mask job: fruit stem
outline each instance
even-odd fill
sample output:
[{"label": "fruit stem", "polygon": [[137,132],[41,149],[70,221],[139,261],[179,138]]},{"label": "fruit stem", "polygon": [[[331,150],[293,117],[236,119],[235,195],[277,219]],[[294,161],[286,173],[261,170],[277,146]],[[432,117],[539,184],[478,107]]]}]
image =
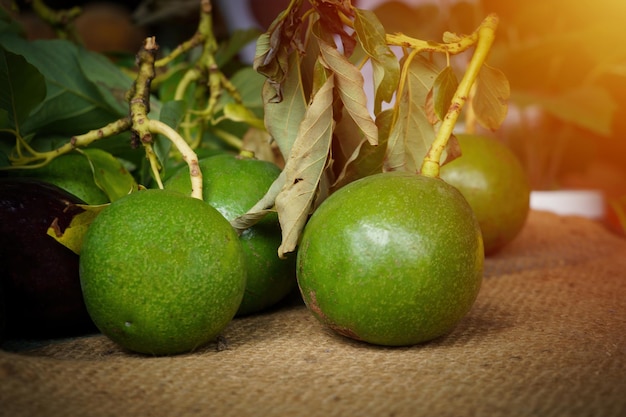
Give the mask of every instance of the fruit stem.
[{"label": "fruit stem", "polygon": [[[10,156],[12,166],[0,167],[0,170],[21,169],[35,169],[44,166],[57,157],[67,153],[79,147],[85,147],[97,140],[116,135],[129,129],[131,125],[131,121],[129,117],[124,117],[108,124],[105,126],[80,135],[76,135],[71,138],[69,142],[65,143],[57,148],[46,152],[39,152],[32,148],[28,144],[21,136],[17,136],[16,149],[17,157]],[[23,151],[28,152],[31,156],[23,155]]]},{"label": "fruit stem", "polygon": [[[192,37],[186,41],[180,44],[168,55],[155,62],[155,67],[163,67],[170,63],[183,54],[188,52],[192,49],[206,42],[207,36],[208,34],[212,34],[212,5],[210,0],[201,0],[200,17],[200,22],[196,31]],[[207,27],[208,25],[208,31],[203,29]]]},{"label": "fruit stem", "polygon": [[463,107],[469,96],[472,88],[482,67],[485,62],[495,38],[495,33],[498,23],[498,16],[491,14],[481,24],[477,32],[478,37],[474,53],[452,99],[451,104],[443,120],[437,135],[425,157],[419,172],[423,175],[435,178],[439,176],[441,156],[453,131],[455,125]]},{"label": "fruit stem", "polygon": [[199,167],[197,155],[181,135],[168,125],[158,120],[148,120],[148,129],[153,133],[160,134],[170,140],[180,153],[183,159],[189,167],[190,173],[192,190],[191,197],[197,198],[201,200],[203,199],[202,190],[202,174]]},{"label": "fruit stem", "polygon": [[74,20],[82,13],[82,9],[80,7],[76,6],[66,10],[56,10],[52,9],[45,4],[43,0],[32,0],[32,9],[41,19],[52,27],[59,38],[70,40],[77,43],[81,43],[79,35],[77,33],[73,24]]},{"label": "fruit stem", "polygon": [[191,197],[202,199],[202,175],[198,163],[197,155],[179,133],[168,125],[160,121],[148,118],[150,99],[150,84],[155,75],[155,58],[158,47],[154,37],[147,37],[137,56],[139,67],[137,78],[130,92],[130,111],[132,122],[131,131],[135,142],[140,142],[145,148],[146,154],[149,160],[156,180],[161,188],[163,187],[158,174],[158,162],[152,149],[153,134],[160,134],[171,141],[189,167],[192,187]]}]

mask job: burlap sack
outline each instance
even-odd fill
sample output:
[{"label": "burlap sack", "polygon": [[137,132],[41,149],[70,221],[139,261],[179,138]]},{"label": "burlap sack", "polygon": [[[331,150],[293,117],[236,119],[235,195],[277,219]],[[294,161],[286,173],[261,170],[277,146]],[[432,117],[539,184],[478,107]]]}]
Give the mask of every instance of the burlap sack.
[{"label": "burlap sack", "polygon": [[258,416],[543,416],[626,416],[626,242],[590,220],[533,212],[521,236],[500,254],[487,259],[484,284],[472,312],[447,336],[427,344],[406,348],[380,348],[348,340],[325,330],[296,298],[274,311],[254,317],[236,319],[225,333],[224,340],[183,356],[154,358],[126,353],[101,335],[36,343],[8,342],[0,353],[0,415],[5,416]]}]

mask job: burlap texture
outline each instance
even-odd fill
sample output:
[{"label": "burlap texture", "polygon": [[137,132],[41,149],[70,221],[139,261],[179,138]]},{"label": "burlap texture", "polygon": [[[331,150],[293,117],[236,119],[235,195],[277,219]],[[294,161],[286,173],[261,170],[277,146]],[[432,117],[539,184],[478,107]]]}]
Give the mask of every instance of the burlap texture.
[{"label": "burlap texture", "polygon": [[224,334],[225,340],[188,355],[154,358],[126,353],[101,335],[34,343],[6,343],[0,354],[0,416],[231,416],[236,417],[259,416],[543,416],[626,416],[626,241],[608,232],[604,227],[589,220],[532,212],[523,233],[500,254],[487,259],[484,283],[474,308],[450,335],[427,344],[406,348],[383,348],[350,341],[323,328],[297,299],[268,314],[234,320]]}]

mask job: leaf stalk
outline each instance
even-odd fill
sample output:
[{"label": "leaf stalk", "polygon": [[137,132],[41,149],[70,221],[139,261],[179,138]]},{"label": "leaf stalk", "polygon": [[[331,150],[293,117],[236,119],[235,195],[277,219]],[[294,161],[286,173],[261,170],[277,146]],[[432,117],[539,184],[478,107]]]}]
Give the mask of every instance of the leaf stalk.
[{"label": "leaf stalk", "polygon": [[471,90],[476,80],[481,69],[487,58],[495,37],[495,33],[498,24],[498,20],[497,16],[492,14],[485,19],[477,30],[476,48],[474,53],[452,99],[451,104],[445,116],[434,140],[424,159],[420,171],[422,175],[433,177],[439,177],[441,157],[464,105],[470,96]]}]

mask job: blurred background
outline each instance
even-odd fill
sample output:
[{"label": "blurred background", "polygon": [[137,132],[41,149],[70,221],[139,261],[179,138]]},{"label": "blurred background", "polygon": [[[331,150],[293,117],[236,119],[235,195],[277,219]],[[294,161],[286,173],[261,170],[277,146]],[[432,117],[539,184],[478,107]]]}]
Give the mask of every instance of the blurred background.
[{"label": "blurred background", "polygon": [[[513,2],[497,0],[353,0],[356,6],[374,10],[388,33],[401,32],[418,38],[439,41],[445,31],[468,33],[474,30],[488,13],[496,13],[501,19],[489,64],[503,71],[512,85],[509,113],[502,127],[497,132],[481,132],[498,138],[513,149],[525,167],[534,190],[581,188],[601,190],[606,197],[609,221],[619,229],[619,205],[626,206],[626,92],[626,7],[624,0],[529,0]],[[95,1],[49,0],[45,3],[53,9],[67,9],[80,5],[84,11],[74,23],[86,47],[110,54],[134,54],[145,36],[155,35],[162,48],[173,47],[193,34],[197,21],[199,0],[165,1],[161,0]],[[266,28],[287,4],[288,0],[214,0],[215,31],[218,39],[226,39],[236,29]],[[29,12],[29,1],[1,0],[6,9],[20,8],[19,16],[32,38],[54,37],[54,32]],[[239,54],[243,63],[250,63],[255,51],[252,43]]]}]

